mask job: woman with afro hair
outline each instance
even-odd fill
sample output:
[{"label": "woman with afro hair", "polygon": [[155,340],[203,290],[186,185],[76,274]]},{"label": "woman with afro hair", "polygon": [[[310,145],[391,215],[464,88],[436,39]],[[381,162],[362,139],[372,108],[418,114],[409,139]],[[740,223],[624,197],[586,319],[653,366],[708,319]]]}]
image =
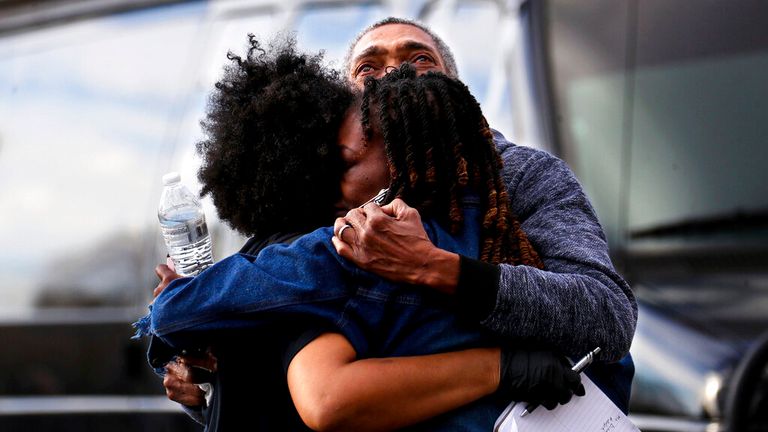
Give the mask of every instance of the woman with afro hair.
[{"label": "woman with afro hair", "polygon": [[[202,124],[209,137],[197,146],[204,159],[200,172],[204,195],[210,193],[222,219],[242,233],[254,236],[239,254],[226,258],[194,278],[164,278],[149,317],[139,327],[176,349],[210,345],[218,360],[214,398],[206,413],[209,430],[238,429],[245,420],[258,430],[301,430],[303,422],[316,430],[389,430],[417,424],[416,430],[488,430],[509,399],[537,402],[551,408],[583,390],[564,357],[551,351],[563,343],[542,331],[539,340],[504,340],[507,349],[494,348],[503,342],[460,317],[460,308],[446,296],[388,282],[360,270],[336,254],[333,244],[352,234],[324,228],[296,237],[318,225],[331,223],[341,203],[358,206],[382,187],[389,188],[385,200],[405,199],[422,213],[430,239],[442,248],[490,262],[540,267],[544,266],[512,213],[499,172],[502,164],[479,106],[463,83],[434,72],[419,76],[406,64],[379,80],[368,79],[363,95],[355,95],[337,74],[321,66],[320,58],[295,53],[293,41],[264,50],[253,38],[246,59],[234,56],[211,100],[208,117]],[[258,373],[243,380],[243,371]]]},{"label": "woman with afro hair", "polygon": [[249,51],[245,59],[229,53],[230,62],[209,100],[207,117],[200,123],[207,137],[196,145],[203,162],[198,174],[202,186],[201,195],[210,195],[220,218],[236,231],[248,237],[265,238],[277,233],[295,232],[304,233],[321,226],[331,224],[335,216],[334,204],[340,199],[340,183],[343,165],[336,141],[343,117],[354,96],[352,91],[336,72],[321,65],[322,57],[295,53],[295,40],[288,38],[277,38],[266,51],[253,36],[249,34]]}]

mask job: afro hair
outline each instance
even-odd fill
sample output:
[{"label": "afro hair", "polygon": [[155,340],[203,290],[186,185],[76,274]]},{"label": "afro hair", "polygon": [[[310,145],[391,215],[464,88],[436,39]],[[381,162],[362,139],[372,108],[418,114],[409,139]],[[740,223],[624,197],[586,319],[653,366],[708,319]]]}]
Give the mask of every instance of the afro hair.
[{"label": "afro hair", "polygon": [[206,117],[201,123],[206,138],[197,144],[197,150],[203,161],[197,176],[202,184],[201,196],[210,195],[221,219],[237,231],[248,236],[263,237],[278,232],[301,232],[332,223],[335,212],[334,205],[340,197],[340,183],[343,165],[337,143],[339,129],[345,114],[355,97],[353,91],[338,72],[322,65],[322,53],[311,55],[296,52],[294,36],[275,38],[265,50],[250,33],[247,54],[244,59],[230,52],[227,56],[230,61],[210,97]]}]

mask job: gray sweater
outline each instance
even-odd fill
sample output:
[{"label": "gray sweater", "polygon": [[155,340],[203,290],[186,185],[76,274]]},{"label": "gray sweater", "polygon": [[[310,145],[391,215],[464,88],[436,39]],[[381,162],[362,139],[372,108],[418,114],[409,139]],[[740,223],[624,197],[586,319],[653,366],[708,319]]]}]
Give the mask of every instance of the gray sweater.
[{"label": "gray sweater", "polygon": [[524,266],[501,265],[495,303],[481,323],[498,335],[536,340],[544,333],[548,341],[555,341],[564,353],[573,358],[581,356],[596,346],[602,347],[601,360],[616,361],[628,354],[637,321],[637,305],[630,287],[614,269],[609,256],[607,242],[594,210],[570,168],[561,160],[543,151],[512,144],[496,131],[494,138],[504,163],[504,177],[513,211],[520,221],[522,227],[545,264],[545,270]]}]

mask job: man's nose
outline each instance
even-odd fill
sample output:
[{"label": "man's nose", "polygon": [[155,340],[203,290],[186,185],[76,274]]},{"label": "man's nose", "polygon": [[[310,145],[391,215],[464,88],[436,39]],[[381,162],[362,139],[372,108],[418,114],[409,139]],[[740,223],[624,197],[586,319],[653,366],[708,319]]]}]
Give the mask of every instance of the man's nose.
[{"label": "man's nose", "polygon": [[398,60],[391,60],[384,68],[384,74],[388,74],[391,72],[399,69],[404,65],[410,62]]}]

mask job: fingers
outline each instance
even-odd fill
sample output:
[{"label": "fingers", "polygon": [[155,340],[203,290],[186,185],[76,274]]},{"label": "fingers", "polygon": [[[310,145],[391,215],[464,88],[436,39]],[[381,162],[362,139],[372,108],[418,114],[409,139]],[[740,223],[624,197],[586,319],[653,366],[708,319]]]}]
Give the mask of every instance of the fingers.
[{"label": "fingers", "polygon": [[575,394],[580,396],[585,394],[580,375],[572,370],[570,365],[563,356],[549,351],[537,351],[502,349],[501,360],[501,383],[498,390],[528,402],[533,406],[540,405],[551,411],[560,404],[567,404]]},{"label": "fingers", "polygon": [[213,382],[213,374],[218,369],[218,365],[216,359],[210,351],[206,351],[202,356],[185,356],[179,357],[177,361],[181,365],[186,367],[187,371],[186,381],[197,384],[208,382]]},{"label": "fingers", "polygon": [[356,208],[349,211],[345,217],[346,223],[352,224],[353,228],[358,229],[362,227],[366,226],[367,221],[367,217],[365,209]]},{"label": "fingers", "polygon": [[558,404],[557,400],[551,399],[546,399],[541,401],[541,405],[545,407],[548,410],[553,410]]},{"label": "fingers", "polygon": [[158,279],[162,280],[170,276],[175,274],[175,272],[166,264],[158,264],[155,268],[154,270],[156,275],[157,275]]},{"label": "fingers", "polygon": [[539,394],[539,398],[533,397],[532,400],[537,400],[538,403],[546,408],[546,409],[551,410],[555,408],[559,405],[564,405],[571,401],[574,394],[578,396],[585,396],[585,390],[583,385],[579,383],[574,389],[574,387],[551,389],[541,389],[542,393]]},{"label": "fingers", "polygon": [[159,279],[160,279],[160,283],[154,288],[153,292],[153,296],[156,297],[165,289],[170,282],[181,277],[181,275],[177,274],[171,267],[166,264],[160,264],[155,267],[155,272]]},{"label": "fingers", "polygon": [[584,395],[584,388],[582,384],[580,375],[574,371],[570,369],[570,365],[564,360],[558,364],[555,364],[559,367],[553,367],[552,373],[554,378],[552,381],[554,384],[552,392],[548,397],[548,403],[541,403],[548,409],[553,409],[559,404],[563,405],[569,402],[575,394],[580,396]]},{"label": "fingers", "polygon": [[342,227],[346,225],[348,223],[346,219],[343,217],[336,218],[336,219],[334,223],[334,236],[338,236],[338,234]]},{"label": "fingers", "polygon": [[362,208],[357,208],[350,210],[344,218],[337,218],[334,227],[334,232],[337,236],[345,224],[349,224],[357,230],[363,230],[356,234],[358,235],[369,230],[375,231],[396,219],[399,220],[412,220],[419,225],[421,224],[420,216],[417,210],[409,206],[399,198],[384,206],[380,206],[375,203],[368,203]]},{"label": "fingers", "polygon": [[345,239],[344,234],[345,236],[345,231],[350,230],[352,231],[347,235],[354,235],[355,230],[351,224],[347,223],[339,229],[338,234],[335,236],[337,237],[341,240],[346,243],[350,243],[355,240],[353,239]]},{"label": "fingers", "polygon": [[167,363],[165,367],[166,371],[166,378],[170,377],[181,382],[189,382],[189,372],[188,367],[177,361],[172,361]]},{"label": "fingers", "polygon": [[375,203],[367,203],[364,207],[351,209],[344,218],[337,218],[334,224],[334,230],[335,234],[345,223],[351,223],[354,227],[361,226],[365,226],[366,221],[379,219],[388,216],[389,218],[402,219],[406,217],[416,217],[420,220],[419,212],[414,208],[407,205],[402,199],[396,198],[387,205],[381,206]]},{"label": "fingers", "polygon": [[525,398],[529,403],[542,406],[549,410],[556,408],[560,404],[566,403],[570,400],[572,393],[569,391],[564,391],[561,389],[546,388],[541,387],[531,390]]},{"label": "fingers", "polygon": [[411,209],[401,198],[396,198],[386,205],[380,207],[381,211],[390,216],[397,218],[409,209]]},{"label": "fingers", "polygon": [[366,218],[379,217],[386,215],[389,216],[383,210],[381,206],[375,203],[367,203],[363,208],[363,213]]},{"label": "fingers", "polygon": [[580,396],[584,396],[585,392],[584,386],[581,382],[581,375],[574,371],[569,368],[565,375],[565,379],[566,385],[571,393]]},{"label": "fingers", "polygon": [[178,362],[182,365],[193,367],[201,368],[213,372],[217,371],[217,358],[208,350],[204,355],[200,356],[182,356],[178,358]]},{"label": "fingers", "polygon": [[[348,221],[345,216],[345,218],[337,218],[334,223],[334,236],[332,240],[336,248],[338,253],[343,256],[339,249],[342,244],[349,243],[355,240],[349,237],[344,238],[345,235],[350,236],[354,235],[354,227]],[[333,239],[341,240],[341,242],[333,241]]]},{"label": "fingers", "polygon": [[163,380],[163,385],[165,388],[168,398],[173,401],[188,406],[202,406],[204,402],[204,392],[196,385],[190,382],[190,375],[187,367],[176,362],[169,362],[166,367],[166,374]]},{"label": "fingers", "polygon": [[214,375],[212,371],[208,369],[200,367],[194,366],[189,366],[189,381],[195,384],[212,383],[214,380]]},{"label": "fingers", "polygon": [[557,402],[558,403],[562,405],[568,403],[571,399],[574,393],[569,390],[565,390],[560,393]]},{"label": "fingers", "polygon": [[331,240],[338,254],[343,257],[349,259],[353,256],[353,251],[350,245],[341,240],[336,236],[332,236]]},{"label": "fingers", "polygon": [[[365,210],[358,208],[349,211],[344,218],[337,218],[337,219],[334,225],[334,236],[346,244],[355,244],[358,242],[359,234],[358,230],[364,230],[367,225],[368,217]],[[339,245],[337,245],[337,252],[341,255],[344,256],[339,250]],[[370,206],[378,208],[377,204],[368,204]]]},{"label": "fingers", "polygon": [[566,384],[570,389],[575,391],[581,384],[581,378],[580,374],[568,368],[565,373],[565,380]]}]

